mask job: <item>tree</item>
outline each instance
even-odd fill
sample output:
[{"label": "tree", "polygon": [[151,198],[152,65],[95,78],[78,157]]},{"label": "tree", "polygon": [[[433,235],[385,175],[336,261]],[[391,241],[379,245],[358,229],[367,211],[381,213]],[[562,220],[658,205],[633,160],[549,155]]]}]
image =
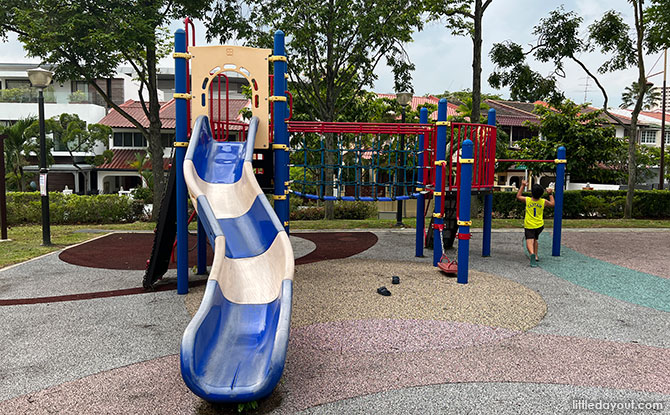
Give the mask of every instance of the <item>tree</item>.
[{"label": "tree", "polygon": [[[376,77],[375,70],[384,57],[394,73],[396,90],[411,90],[410,72],[414,67],[404,50],[403,43],[410,42],[413,31],[422,27],[421,10],[411,3],[382,0],[373,3],[361,0],[329,0],[325,1],[309,0],[252,0],[244,2],[240,0],[227,0],[217,5],[208,32],[210,37],[217,37],[224,41],[234,38],[243,39],[252,46],[272,47],[272,32],[278,29],[286,30],[289,79],[296,99],[304,104],[304,111],[312,120],[335,121],[352,105],[366,86],[372,86]],[[325,146],[329,151],[336,148],[335,137],[328,133],[325,137]],[[326,165],[335,165],[334,153],[326,150]],[[326,218],[330,220],[333,216],[333,203],[326,203]],[[326,172],[327,177],[332,177],[333,169],[329,167]],[[328,188],[328,194],[332,194],[332,188]]]},{"label": "tree", "polygon": [[[602,182],[605,177],[610,177],[609,169],[616,163],[618,151],[623,145],[622,139],[616,137],[614,129],[611,125],[606,124],[601,110],[587,111],[588,104],[578,105],[568,99],[550,108],[543,105],[537,105],[534,111],[540,118],[539,126],[528,124],[541,134],[542,140],[538,136],[518,141],[519,151],[516,158],[529,159],[556,159],[556,149],[561,145],[570,150],[566,170],[574,181]],[[553,163],[528,163],[527,168],[536,175],[543,171],[552,170],[556,167]]]},{"label": "tree", "polygon": [[481,62],[482,40],[482,25],[483,15],[492,2],[492,0],[428,0],[427,5],[428,10],[432,19],[446,18],[447,25],[455,35],[468,35],[472,38],[473,44],[473,57],[472,66],[473,70],[472,89],[472,107],[471,120],[480,120],[481,86],[481,78],[482,66]]},{"label": "tree", "polygon": [[[55,65],[55,79],[62,81],[83,79],[112,107],[132,123],[146,138],[149,145],[157,196],[162,197],[164,186],[162,164],[163,148],[160,136],[161,121],[159,115],[160,104],[158,99],[157,78],[157,63],[170,49],[168,36],[164,28],[172,19],[190,15],[197,17],[203,15],[211,7],[207,0],[156,0],[152,1],[114,0],[101,2],[94,0],[69,1],[65,0],[0,0],[0,37],[5,37],[8,32],[15,32],[30,57],[39,57],[45,63]],[[136,71],[140,87],[139,95],[143,111],[149,122],[148,128],[117,105],[95,80],[114,77],[117,66],[126,62]]]},{"label": "tree", "polygon": [[[86,163],[98,166],[106,162],[111,162],[114,153],[106,148],[113,130],[110,127],[96,123],[87,125],[86,121],[80,119],[78,115],[74,114],[63,113],[59,116],[49,119],[45,124],[47,134],[51,133],[53,138],[54,144],[58,144],[60,148],[65,148],[69,153],[73,166],[81,172],[81,169],[74,155],[75,152],[92,153],[95,147],[102,146],[106,149],[100,154],[85,157]],[[84,184],[84,189],[89,189],[86,180]],[[34,127],[39,128],[36,121]]]},{"label": "tree", "polygon": [[23,168],[29,164],[27,160],[27,155],[38,150],[37,139],[34,128],[31,128],[35,121],[35,117],[29,117],[24,119],[19,120],[11,126],[4,127],[1,132],[7,135],[5,142],[5,158],[7,177],[7,185],[8,189],[26,191],[26,176],[24,173]]},{"label": "tree", "polygon": [[[469,88],[459,91],[446,91],[440,94],[436,94],[435,97],[440,98],[446,98],[449,102],[459,104],[465,102],[466,99],[470,99],[472,102],[472,92]],[[482,102],[488,99],[497,100],[501,100],[502,96],[499,94],[481,93],[480,96]],[[471,113],[465,115],[471,116]]]},{"label": "tree", "polygon": [[[460,116],[470,116],[473,112],[473,99],[467,96],[462,102],[462,104],[458,106],[457,110]],[[480,102],[480,113],[484,113],[480,117],[480,119],[474,119],[470,118],[470,122],[475,123],[486,123],[487,113],[489,107],[485,102]]]},{"label": "tree", "polygon": [[[646,83],[644,93],[645,97],[643,107],[644,110],[650,110],[656,107],[661,99],[661,92],[659,88],[655,87],[651,83]],[[631,85],[626,87],[621,97],[622,101],[619,108],[627,108],[634,105],[639,93],[638,81],[634,81]]]},{"label": "tree", "polygon": [[[611,56],[597,70],[601,74],[633,67],[638,68],[638,85],[646,84],[643,55],[645,35],[644,11],[642,7],[642,0],[629,0],[634,12],[635,24],[632,35],[630,26],[624,22],[619,12],[612,10],[605,12],[601,19],[589,26],[587,39],[579,34],[579,28],[583,19],[572,12],[565,12],[562,6],[543,19],[535,27],[533,33],[538,36],[537,44],[525,53],[520,45],[512,43],[495,44],[491,52],[492,59],[499,68],[489,80],[493,87],[508,86],[513,90],[522,91],[536,91],[539,85],[547,95],[553,96],[552,103],[556,103],[562,94],[556,89],[555,76],[564,76],[563,67],[564,60],[570,60],[579,65],[596,84],[604,97],[603,112],[625,128],[622,122],[608,111],[608,93],[597,77],[585,64],[581,58],[583,54],[593,51],[596,45],[602,53]],[[644,98],[644,89],[639,90],[631,116],[630,133],[628,141],[628,189],[624,214],[626,218],[631,218],[634,189],[636,181],[636,166],[637,122]],[[516,74],[513,69],[530,53],[541,62],[552,62],[556,68],[553,73],[545,78],[533,71]]]}]

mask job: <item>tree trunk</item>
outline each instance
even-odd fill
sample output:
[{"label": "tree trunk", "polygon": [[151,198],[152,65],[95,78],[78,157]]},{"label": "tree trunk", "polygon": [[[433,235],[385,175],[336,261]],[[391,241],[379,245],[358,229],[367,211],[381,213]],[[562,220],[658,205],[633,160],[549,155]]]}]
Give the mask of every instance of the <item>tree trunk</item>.
[{"label": "tree trunk", "polygon": [[482,21],[483,13],[482,0],[475,0],[474,22],[473,45],[473,57],[472,66],[473,70],[472,93],[472,104],[471,123],[480,123],[481,92],[481,74],[482,70],[481,61],[482,39]]},{"label": "tree trunk", "polygon": [[640,86],[635,107],[631,115],[631,133],[629,137],[628,156],[628,187],[626,197],[626,203],[624,209],[624,218],[630,219],[632,215],[633,200],[636,181],[636,162],[637,126],[638,116],[642,108],[644,97],[646,83],[646,79],[643,56],[643,40],[644,36],[643,17],[642,2],[635,0],[633,2],[637,40],[637,48],[636,55],[639,74],[638,83]]},{"label": "tree trunk", "polygon": [[151,45],[147,47],[147,74],[149,101],[149,134],[148,138],[149,152],[154,180],[153,201],[154,199],[152,217],[157,219],[160,211],[160,203],[163,199],[164,190],[163,147],[161,137],[160,104],[158,98],[157,86],[156,55],[155,45]]}]

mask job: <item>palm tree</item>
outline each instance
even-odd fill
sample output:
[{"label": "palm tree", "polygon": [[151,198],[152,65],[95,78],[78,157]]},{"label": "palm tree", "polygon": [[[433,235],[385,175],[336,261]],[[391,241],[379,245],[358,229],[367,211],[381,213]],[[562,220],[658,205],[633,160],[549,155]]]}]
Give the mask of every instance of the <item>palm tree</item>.
[{"label": "palm tree", "polygon": [[[660,100],[661,96],[660,88],[654,87],[651,83],[645,84],[645,96],[643,106],[643,110],[650,110],[655,107]],[[634,81],[630,86],[626,87],[622,95],[622,102],[619,108],[626,108],[634,106],[639,91],[638,82]]]},{"label": "palm tree", "polygon": [[37,152],[38,149],[34,125],[36,121],[36,117],[30,117],[21,119],[12,125],[4,128],[2,132],[7,135],[5,142],[5,157],[7,176],[7,182],[8,188],[17,190],[26,191],[25,175],[22,168],[28,165],[27,156],[32,152]]},{"label": "palm tree", "polygon": [[[457,109],[458,114],[464,117],[469,117],[472,113],[473,101],[472,97],[467,97],[462,100],[462,103]],[[485,114],[489,107],[485,102],[480,102],[480,111],[477,113]],[[469,120],[473,123],[478,123],[483,122],[483,118],[479,120]]]}]

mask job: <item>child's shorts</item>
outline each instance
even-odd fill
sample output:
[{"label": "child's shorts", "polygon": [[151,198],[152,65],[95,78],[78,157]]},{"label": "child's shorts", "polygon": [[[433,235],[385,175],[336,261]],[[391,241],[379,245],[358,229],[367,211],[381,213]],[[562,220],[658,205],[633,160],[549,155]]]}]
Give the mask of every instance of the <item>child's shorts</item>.
[{"label": "child's shorts", "polygon": [[526,239],[538,239],[540,234],[543,230],[545,226],[541,226],[543,227],[531,229],[527,228],[524,228],[525,236]]}]

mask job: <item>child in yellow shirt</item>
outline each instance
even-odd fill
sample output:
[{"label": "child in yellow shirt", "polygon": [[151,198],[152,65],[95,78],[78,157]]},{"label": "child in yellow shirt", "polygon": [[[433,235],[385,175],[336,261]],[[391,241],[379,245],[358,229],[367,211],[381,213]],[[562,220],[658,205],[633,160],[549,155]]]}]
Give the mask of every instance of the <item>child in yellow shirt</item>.
[{"label": "child in yellow shirt", "polygon": [[527,184],[527,180],[523,180],[516,196],[517,200],[524,202],[526,207],[525,212],[524,227],[526,242],[526,246],[530,255],[530,267],[537,267],[538,255],[538,239],[540,234],[544,228],[544,222],[543,215],[544,207],[554,207],[555,203],[551,188],[545,189],[549,195],[549,200],[543,199],[542,196],[545,190],[540,184],[533,184],[531,190],[532,197],[521,196]]}]

